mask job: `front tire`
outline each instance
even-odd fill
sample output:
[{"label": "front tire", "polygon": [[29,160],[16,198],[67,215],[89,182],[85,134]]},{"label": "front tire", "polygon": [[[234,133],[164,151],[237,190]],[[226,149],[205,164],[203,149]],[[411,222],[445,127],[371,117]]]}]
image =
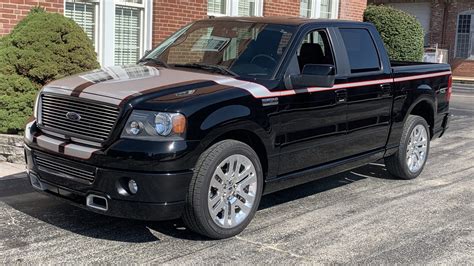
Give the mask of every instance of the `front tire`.
[{"label": "front tire", "polygon": [[388,171],[395,176],[402,179],[414,179],[422,172],[428,156],[430,145],[430,136],[428,124],[424,118],[414,115],[409,115],[404,125],[399,147],[397,152],[389,157],[385,158],[385,163]]},{"label": "front tire", "polygon": [[206,150],[199,158],[188,191],[183,219],[188,228],[198,233],[214,239],[221,239],[234,236],[243,231],[253,218],[258,207],[262,193],[263,183],[263,175],[259,158],[253,149],[244,143],[233,140],[225,140],[215,144]]}]

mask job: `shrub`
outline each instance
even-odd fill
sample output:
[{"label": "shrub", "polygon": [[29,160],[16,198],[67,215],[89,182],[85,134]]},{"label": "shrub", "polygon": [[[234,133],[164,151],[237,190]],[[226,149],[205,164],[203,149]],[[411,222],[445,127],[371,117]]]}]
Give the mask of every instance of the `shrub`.
[{"label": "shrub", "polygon": [[27,119],[33,115],[33,103],[35,99],[35,96],[40,86],[32,82],[28,79],[17,74],[9,75],[0,74],[0,132],[5,133],[16,133],[25,126]]},{"label": "shrub", "polygon": [[424,37],[423,29],[421,25],[414,16],[412,16],[405,12],[386,6],[381,5],[379,6],[369,5],[364,13],[364,21],[373,23],[379,32],[385,44],[388,53],[391,60],[400,61],[421,61],[423,57]]},{"label": "shrub", "polygon": [[11,33],[0,40],[0,132],[9,132],[21,130],[32,113],[34,97],[40,87],[53,80],[99,67],[92,43],[80,26],[73,21],[59,14],[46,12],[40,8],[33,8],[29,14],[15,26]]}]

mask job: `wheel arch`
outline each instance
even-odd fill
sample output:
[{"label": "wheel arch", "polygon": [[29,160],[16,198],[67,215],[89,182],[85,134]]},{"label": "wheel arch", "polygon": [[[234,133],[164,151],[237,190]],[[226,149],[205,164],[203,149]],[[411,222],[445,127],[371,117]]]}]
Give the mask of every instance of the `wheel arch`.
[{"label": "wheel arch", "polygon": [[206,148],[207,148],[218,142],[223,140],[230,139],[242,142],[250,146],[257,154],[259,158],[261,164],[264,177],[266,177],[268,173],[268,154],[267,149],[262,138],[252,131],[245,129],[242,128],[238,129],[233,129],[222,133],[216,137],[211,141],[209,143]]},{"label": "wheel arch", "polygon": [[405,120],[407,119],[408,115],[415,115],[423,117],[427,122],[429,126],[430,139],[431,137],[432,139],[434,131],[435,111],[435,104],[433,100],[431,98],[427,97],[421,97],[411,105],[409,109],[405,118]]}]

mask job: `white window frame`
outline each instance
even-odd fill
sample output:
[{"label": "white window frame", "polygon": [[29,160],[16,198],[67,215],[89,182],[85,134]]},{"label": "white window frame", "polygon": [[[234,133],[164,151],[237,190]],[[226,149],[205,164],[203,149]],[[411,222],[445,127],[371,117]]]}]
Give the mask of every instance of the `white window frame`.
[{"label": "white window frame", "polygon": [[[239,0],[226,0],[226,13],[224,14],[212,12],[208,12],[207,15],[210,16],[216,17],[231,16],[238,16],[238,14]],[[259,17],[263,16],[263,1],[265,0],[255,0],[256,3],[255,8],[255,16]]]},{"label": "white window frame", "polygon": [[[309,0],[311,3],[312,9],[310,10],[311,16],[308,18],[312,18],[316,19],[321,17],[321,0]],[[333,4],[331,12],[331,16],[330,19],[337,19],[339,15],[339,4],[340,0],[332,0],[334,4]]]},{"label": "white window frame", "polygon": [[94,48],[96,53],[100,52],[99,51],[100,40],[99,31],[99,15],[100,5],[99,0],[83,1],[85,0],[65,0],[64,3],[64,9],[63,14],[65,17],[66,13],[66,3],[95,3],[94,20]]},{"label": "white window frame", "polygon": [[[96,5],[95,20],[95,48],[98,58],[99,63],[103,66],[110,66],[115,65],[114,59],[115,45],[115,11],[116,5],[120,5],[134,7],[142,8],[141,25],[143,29],[141,33],[140,48],[140,57],[143,56],[146,51],[152,48],[153,0],[142,0],[143,4],[132,3],[128,3],[124,0],[93,0],[92,2],[99,3]],[[65,8],[66,2],[89,2],[82,0],[64,0],[64,6]],[[64,8],[64,16],[66,11]]]},{"label": "white window frame", "polygon": [[470,54],[471,53],[474,49],[474,10],[471,10],[459,13],[456,17],[456,30],[455,28],[456,33],[455,38],[454,53],[454,57],[457,58],[461,58],[469,60],[474,60],[474,53],[468,55],[466,58],[457,56],[458,41],[458,37],[459,17],[462,15],[471,15],[470,31],[469,33],[470,37],[468,50]]}]

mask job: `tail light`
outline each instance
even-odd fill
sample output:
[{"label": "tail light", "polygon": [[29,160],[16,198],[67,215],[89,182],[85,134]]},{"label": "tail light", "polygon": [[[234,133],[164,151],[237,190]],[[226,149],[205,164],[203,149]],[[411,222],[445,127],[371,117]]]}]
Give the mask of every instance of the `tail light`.
[{"label": "tail light", "polygon": [[450,75],[448,81],[448,88],[446,96],[446,101],[448,101],[449,103],[452,94],[453,82],[452,75]]}]

